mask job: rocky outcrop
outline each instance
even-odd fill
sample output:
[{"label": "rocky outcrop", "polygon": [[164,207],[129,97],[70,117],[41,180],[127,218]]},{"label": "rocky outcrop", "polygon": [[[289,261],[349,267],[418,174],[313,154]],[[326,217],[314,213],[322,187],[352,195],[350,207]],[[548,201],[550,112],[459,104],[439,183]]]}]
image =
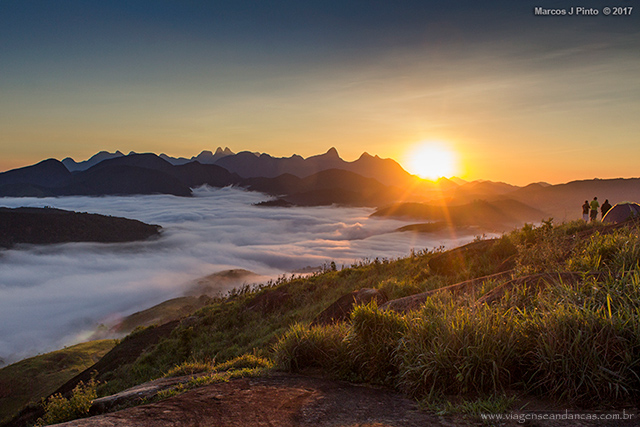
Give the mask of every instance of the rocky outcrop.
[{"label": "rocky outcrop", "polygon": [[476,301],[476,305],[490,304],[499,300],[508,293],[510,293],[517,289],[521,289],[525,288],[529,291],[534,292],[540,292],[547,288],[548,286],[561,283],[565,284],[573,284],[588,277],[594,277],[598,280],[604,279],[607,275],[602,272],[593,272],[589,273],[579,272],[561,272],[559,273],[539,273],[516,278],[505,283],[491,290]]},{"label": "rocky outcrop", "polygon": [[291,295],[285,287],[280,287],[278,288],[265,290],[257,295],[248,305],[248,310],[260,312],[264,315],[279,311],[286,302],[290,299]]},{"label": "rocky outcrop", "polygon": [[445,292],[450,292],[455,295],[470,292],[482,286],[485,282],[503,280],[511,277],[512,271],[507,271],[491,275],[477,278],[421,293],[389,301],[379,306],[380,310],[390,310],[403,313],[419,309],[425,303],[427,299],[438,293]]},{"label": "rocky outcrop", "polygon": [[[313,378],[287,374],[273,374],[269,376],[254,378],[242,378],[198,388],[168,399],[107,414],[60,424],[65,427],[114,426],[161,427],[165,426],[180,427],[211,426],[242,427],[273,426],[286,427],[311,426],[318,427],[341,426],[384,426],[413,427],[451,425],[440,422],[438,417],[419,410],[415,402],[390,390],[319,378]],[[136,392],[147,395],[163,384],[149,384],[148,390],[131,390],[131,405],[140,402]]]}]

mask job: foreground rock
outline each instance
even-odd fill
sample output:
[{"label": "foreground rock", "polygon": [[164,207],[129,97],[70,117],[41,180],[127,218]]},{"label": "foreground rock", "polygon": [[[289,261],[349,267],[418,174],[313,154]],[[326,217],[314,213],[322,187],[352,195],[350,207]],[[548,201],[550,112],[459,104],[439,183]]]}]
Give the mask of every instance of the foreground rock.
[{"label": "foreground rock", "polygon": [[[159,402],[130,408],[121,411],[60,424],[64,427],[194,427],[198,426],[241,427],[275,426],[282,427],[423,427],[427,426],[458,427],[493,425],[513,427],[523,425],[540,427],[601,426],[611,427],[616,426],[630,427],[638,425],[637,410],[595,411],[566,410],[539,401],[521,402],[528,410],[502,415],[513,419],[487,421],[462,415],[442,416],[419,410],[415,402],[388,389],[306,376],[279,373],[264,377],[238,379],[199,388]],[[144,385],[128,393],[133,400],[181,379],[163,379],[147,385],[148,393]]]},{"label": "foreground rock", "polygon": [[166,400],[113,413],[65,423],[59,426],[71,427],[136,426],[143,427],[231,426],[235,427],[270,426],[288,427],[299,426],[353,426],[362,425],[382,427],[388,426],[409,427],[440,426],[451,426],[456,425],[439,417],[418,411],[414,402],[386,389],[355,385],[349,383],[287,374],[266,377],[239,379],[200,388]]},{"label": "foreground rock", "polygon": [[15,209],[7,208],[0,208],[0,247],[8,248],[19,243],[44,244],[72,242],[91,242],[112,243],[142,240],[159,234],[161,227],[157,225],[151,225],[135,220],[96,214],[80,213],[52,208],[41,208],[24,207]]}]

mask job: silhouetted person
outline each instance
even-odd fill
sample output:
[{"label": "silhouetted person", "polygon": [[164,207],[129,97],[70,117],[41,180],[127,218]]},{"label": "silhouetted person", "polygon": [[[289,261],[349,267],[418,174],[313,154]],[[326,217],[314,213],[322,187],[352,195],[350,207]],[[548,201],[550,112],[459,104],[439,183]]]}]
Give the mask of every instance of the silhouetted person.
[{"label": "silhouetted person", "polygon": [[594,197],[590,204],[590,217],[591,221],[596,221],[597,219],[598,209],[600,206],[599,202],[597,201],[597,197]]},{"label": "silhouetted person", "polygon": [[583,221],[587,222],[589,221],[589,217],[590,205],[587,199],[585,202],[582,206]]},{"label": "silhouetted person", "polygon": [[601,210],[601,215],[603,219],[606,214],[611,208],[612,207],[608,201],[608,199],[607,198],[603,204],[602,203]]}]

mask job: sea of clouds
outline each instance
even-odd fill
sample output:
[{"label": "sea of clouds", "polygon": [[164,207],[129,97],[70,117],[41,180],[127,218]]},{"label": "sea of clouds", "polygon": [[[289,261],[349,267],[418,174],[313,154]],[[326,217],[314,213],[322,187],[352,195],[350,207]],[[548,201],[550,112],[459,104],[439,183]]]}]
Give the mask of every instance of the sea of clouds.
[{"label": "sea of clouds", "polygon": [[257,207],[252,204],[268,199],[266,195],[234,188],[215,189],[203,187],[195,190],[195,197],[185,198],[166,195],[107,197],[0,198],[0,206],[10,207],[29,206],[51,206],[62,209],[126,217],[163,226],[162,236],[142,242],[120,244],[74,243],[47,245],[21,245],[9,250],[0,250],[0,365],[83,341],[101,324],[110,325],[121,317],[152,306],[170,298],[184,295],[197,278],[229,269],[242,268],[272,278],[309,266],[316,267],[334,261],[340,267],[367,258],[395,258],[408,255],[412,249],[451,247],[472,240],[474,235],[399,233],[393,231],[409,222],[369,217],[373,210],[365,208],[321,207]]}]

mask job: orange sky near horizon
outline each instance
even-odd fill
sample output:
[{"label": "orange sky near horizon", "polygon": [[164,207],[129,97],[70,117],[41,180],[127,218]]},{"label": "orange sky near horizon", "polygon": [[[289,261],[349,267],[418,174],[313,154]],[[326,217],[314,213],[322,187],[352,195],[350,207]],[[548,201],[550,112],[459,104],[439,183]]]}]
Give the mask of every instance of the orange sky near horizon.
[{"label": "orange sky near horizon", "polygon": [[[640,158],[637,144],[629,153],[627,141],[633,140],[630,136],[622,134],[615,139],[603,129],[598,136],[589,128],[583,130],[575,129],[571,139],[563,139],[563,135],[545,135],[545,129],[521,130],[519,134],[482,129],[476,126],[466,134],[462,132],[407,132],[400,124],[396,130],[397,138],[390,126],[350,130],[345,138],[339,138],[338,132],[310,126],[315,137],[310,139],[306,133],[279,135],[275,131],[259,142],[247,129],[242,139],[247,143],[232,142],[230,135],[222,138],[211,138],[205,129],[189,133],[185,127],[182,134],[176,130],[167,132],[149,131],[149,138],[143,132],[115,132],[111,135],[101,132],[98,139],[90,131],[78,135],[77,128],[72,132],[61,132],[55,136],[60,141],[53,143],[37,143],[48,134],[17,132],[12,141],[20,141],[11,147],[3,147],[3,155],[0,159],[0,171],[26,166],[51,157],[61,160],[68,156],[78,161],[84,160],[99,151],[146,152],[164,153],[177,157],[192,157],[204,150],[214,151],[218,146],[229,147],[233,152],[246,151],[265,152],[276,157],[287,157],[296,154],[306,157],[323,153],[332,146],[336,147],[342,158],[348,161],[354,161],[364,152],[396,160],[410,173],[420,173],[411,167],[410,161],[414,148],[424,142],[435,141],[449,148],[456,156],[456,167],[453,175],[466,180],[482,179],[507,182],[516,185],[525,185],[532,182],[544,181],[555,184],[581,179],[631,177],[640,176],[633,158]],[[620,148],[628,154],[620,158]],[[519,144],[510,142],[517,139]],[[5,136],[9,131],[5,128]]]},{"label": "orange sky near horizon", "polygon": [[483,179],[521,185],[542,181],[554,184],[584,179],[640,176],[640,31],[638,17],[542,18],[533,15],[533,3],[494,1],[452,5],[423,1],[368,5],[350,1],[263,5],[248,8],[227,2],[114,3],[93,1],[61,7],[55,2],[0,2],[0,171],[26,166],[48,158],[84,160],[99,151],[149,152],[187,158],[222,145],[234,151],[258,151],[277,157],[318,155],[335,146],[343,159],[353,161],[364,152],[396,160],[412,173],[409,161],[413,147],[425,141],[439,141],[457,155],[456,176],[466,180]]},{"label": "orange sky near horizon", "polygon": [[[446,175],[447,179],[453,176],[469,181],[480,180],[500,181],[522,186],[541,181],[556,184],[585,179],[627,178],[640,176],[640,171],[632,164],[622,169],[620,163],[614,163],[607,167],[603,165],[597,152],[581,149],[541,147],[534,139],[525,144],[538,148],[534,150],[516,150],[512,153],[503,153],[500,144],[487,145],[459,143],[451,137],[451,142],[439,137],[440,143],[450,148],[456,159],[454,172]],[[67,150],[61,149],[65,144],[45,144],[41,146],[29,141],[29,145],[34,149],[27,152],[16,150],[16,156],[9,156],[6,149],[0,161],[0,172],[33,164],[45,159],[71,157],[78,161],[86,160],[98,151],[147,152],[164,153],[176,157],[188,157],[195,156],[204,150],[214,151],[219,146],[228,147],[235,152],[244,151],[265,152],[275,157],[289,157],[295,154],[305,157],[325,153],[330,145],[310,144],[303,148],[291,150],[284,142],[280,149],[276,143],[268,145],[254,144],[250,146],[220,142],[211,144],[181,143],[179,148],[168,142],[164,143],[158,140],[148,141],[138,141],[125,139],[120,143],[110,141],[79,147],[75,144],[69,144]],[[335,145],[341,157],[347,161],[354,161],[364,152],[384,158],[393,158],[410,173],[421,175],[420,171],[411,166],[410,160],[415,149],[422,142],[415,137],[416,141],[388,144],[384,141],[359,144]],[[602,151],[611,151],[603,146]]]}]

